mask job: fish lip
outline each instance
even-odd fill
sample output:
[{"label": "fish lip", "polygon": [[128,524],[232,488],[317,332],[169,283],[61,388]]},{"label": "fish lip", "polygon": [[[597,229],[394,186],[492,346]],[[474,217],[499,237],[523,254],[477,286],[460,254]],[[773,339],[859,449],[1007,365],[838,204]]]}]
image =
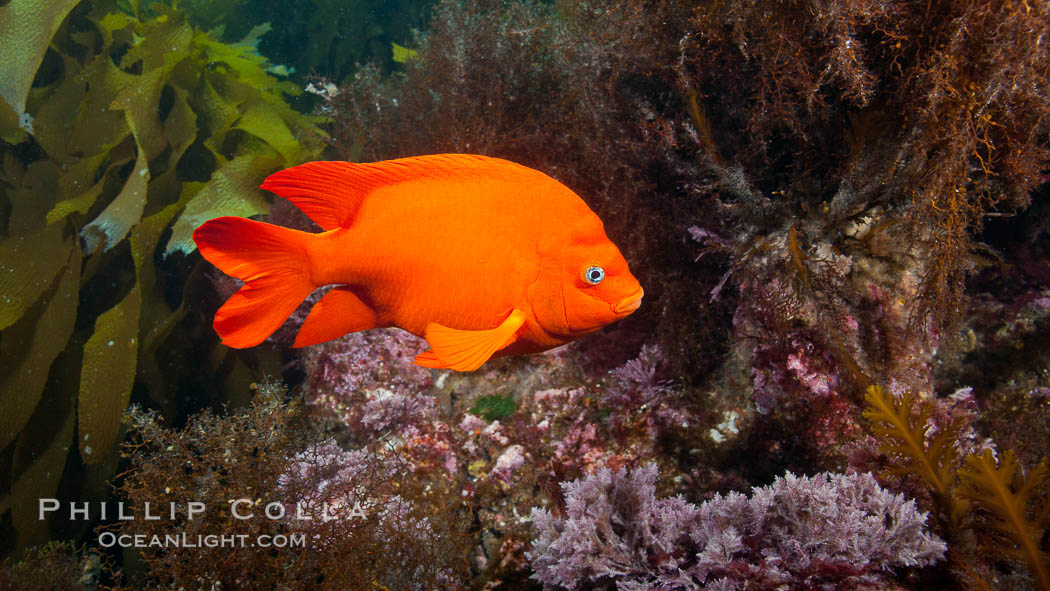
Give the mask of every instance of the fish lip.
[{"label": "fish lip", "polygon": [[640,286],[636,291],[617,302],[612,307],[614,313],[620,315],[626,315],[632,313],[640,307],[644,295],[644,291]]}]

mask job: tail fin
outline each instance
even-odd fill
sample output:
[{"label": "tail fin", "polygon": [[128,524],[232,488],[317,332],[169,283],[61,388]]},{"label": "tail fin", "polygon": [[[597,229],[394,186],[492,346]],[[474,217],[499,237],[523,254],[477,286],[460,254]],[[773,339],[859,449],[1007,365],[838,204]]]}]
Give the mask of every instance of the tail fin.
[{"label": "tail fin", "polygon": [[225,345],[235,348],[247,348],[261,343],[282,325],[316,286],[310,282],[307,266],[306,245],[312,234],[238,217],[220,217],[207,222],[196,229],[193,238],[203,257],[227,274],[246,282],[216,313],[213,326]]}]

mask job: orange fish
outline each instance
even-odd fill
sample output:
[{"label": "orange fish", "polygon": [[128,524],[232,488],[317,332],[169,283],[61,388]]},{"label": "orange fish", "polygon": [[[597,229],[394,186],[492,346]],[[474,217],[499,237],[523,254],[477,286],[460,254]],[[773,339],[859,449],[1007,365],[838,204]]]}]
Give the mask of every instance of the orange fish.
[{"label": "orange fish", "polygon": [[533,353],[564,344],[633,313],[640,305],[644,292],[617,248],[606,236],[601,221],[577,194],[544,173],[504,160],[476,155],[442,154],[363,164],[344,162],[312,162],[274,173],[261,186],[293,202],[325,231],[315,234],[236,217],[217,218],[197,227],[193,238],[202,255],[225,273],[246,282],[216,313],[213,326],[227,346],[241,348],[257,345],[270,336],[317,287],[335,284],[313,307],[297,335],[294,347],[323,343],[354,331],[395,326],[426,338],[431,348],[414,359],[419,366],[472,371],[494,356]]}]

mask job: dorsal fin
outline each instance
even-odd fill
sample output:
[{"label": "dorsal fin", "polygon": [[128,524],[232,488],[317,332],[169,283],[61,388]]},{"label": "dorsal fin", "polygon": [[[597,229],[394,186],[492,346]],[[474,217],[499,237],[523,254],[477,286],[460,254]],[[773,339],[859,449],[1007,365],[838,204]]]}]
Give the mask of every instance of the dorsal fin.
[{"label": "dorsal fin", "polygon": [[377,188],[407,181],[425,179],[465,179],[512,174],[544,175],[539,172],[505,160],[472,154],[438,154],[363,164],[338,161],[324,161],[310,162],[274,173],[267,178],[261,187],[291,201],[326,231],[340,227],[349,227],[365,198]]}]

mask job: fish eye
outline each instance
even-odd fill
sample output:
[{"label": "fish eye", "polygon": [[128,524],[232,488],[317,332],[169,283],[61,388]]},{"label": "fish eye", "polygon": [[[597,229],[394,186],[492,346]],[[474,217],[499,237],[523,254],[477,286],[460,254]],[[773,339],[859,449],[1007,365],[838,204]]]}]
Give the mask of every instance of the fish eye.
[{"label": "fish eye", "polygon": [[603,268],[595,265],[596,266],[591,266],[584,270],[582,277],[588,283],[592,285],[597,285],[605,278],[605,272]]}]

